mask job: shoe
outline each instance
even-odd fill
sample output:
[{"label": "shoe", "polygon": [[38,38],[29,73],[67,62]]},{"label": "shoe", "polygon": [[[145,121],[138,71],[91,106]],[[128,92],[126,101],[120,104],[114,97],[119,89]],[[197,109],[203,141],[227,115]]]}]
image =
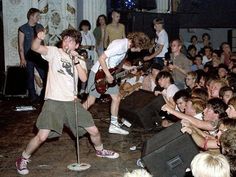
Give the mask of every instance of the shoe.
[{"label": "shoe", "polygon": [[141,159],[139,158],[136,163],[137,165],[138,166],[142,168],[144,168],[144,165]]},{"label": "shoe", "polygon": [[119,154],[113,151],[104,149],[102,150],[96,150],[96,156],[100,157],[104,157],[112,159],[118,158],[119,156]]},{"label": "shoe", "polygon": [[16,168],[18,173],[22,175],[25,175],[29,173],[29,171],[27,167],[27,163],[29,162],[29,159],[28,159],[21,157],[17,159],[16,162]]},{"label": "shoe", "polygon": [[114,125],[110,125],[109,129],[109,133],[118,134],[124,135],[128,135],[129,133],[129,132],[119,127],[121,126],[117,125],[116,126]]}]

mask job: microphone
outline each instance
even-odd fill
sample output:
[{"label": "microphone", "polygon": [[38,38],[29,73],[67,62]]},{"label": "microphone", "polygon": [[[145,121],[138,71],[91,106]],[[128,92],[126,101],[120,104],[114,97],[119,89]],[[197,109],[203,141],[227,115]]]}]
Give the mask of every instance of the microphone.
[{"label": "microphone", "polygon": [[80,59],[84,61],[86,59],[84,57],[78,54],[79,55],[74,56],[71,54],[71,50],[67,48],[65,51],[65,53],[67,53],[72,60],[74,60],[76,56],[79,60]]}]

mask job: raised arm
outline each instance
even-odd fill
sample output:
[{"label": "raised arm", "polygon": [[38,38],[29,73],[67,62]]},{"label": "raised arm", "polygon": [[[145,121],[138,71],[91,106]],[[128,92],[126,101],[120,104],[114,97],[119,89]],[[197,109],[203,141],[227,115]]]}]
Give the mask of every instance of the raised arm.
[{"label": "raised arm", "polygon": [[180,119],[188,120],[190,123],[198,128],[205,130],[214,130],[215,128],[212,124],[212,122],[208,121],[200,120],[193,117],[180,112],[173,109],[173,108],[166,104],[162,108],[163,111],[167,111],[169,113],[179,118]]},{"label": "raised arm", "polygon": [[42,45],[41,46],[41,42],[45,39],[46,33],[45,35],[45,31],[40,31],[39,33],[38,31],[37,37],[33,40],[31,48],[32,50],[42,55],[47,55],[48,50],[46,46]]}]

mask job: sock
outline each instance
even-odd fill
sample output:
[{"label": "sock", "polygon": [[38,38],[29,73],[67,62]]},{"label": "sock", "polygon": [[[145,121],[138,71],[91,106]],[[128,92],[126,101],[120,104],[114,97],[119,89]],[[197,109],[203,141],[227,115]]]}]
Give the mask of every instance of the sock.
[{"label": "sock", "polygon": [[27,154],[26,153],[24,150],[22,153],[22,157],[26,159],[28,159],[32,156]]},{"label": "sock", "polygon": [[118,117],[116,116],[111,116],[111,124],[113,124],[117,125],[118,123]]},{"label": "sock", "polygon": [[98,146],[95,146],[95,150],[100,151],[104,150],[103,149],[103,144],[102,144]]}]

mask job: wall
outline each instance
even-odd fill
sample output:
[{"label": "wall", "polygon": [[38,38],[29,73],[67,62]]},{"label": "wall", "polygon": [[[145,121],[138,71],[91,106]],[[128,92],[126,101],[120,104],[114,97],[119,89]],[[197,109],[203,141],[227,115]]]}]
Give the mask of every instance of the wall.
[{"label": "wall", "polygon": [[42,12],[40,24],[41,22],[48,31],[48,35],[46,41],[47,45],[48,44],[54,45],[60,38],[60,33],[65,29],[69,27],[77,27],[77,0],[59,0],[61,1],[55,0],[5,0],[2,1],[3,5],[3,15],[4,35],[4,39],[5,67],[19,64],[19,58],[17,46],[18,38],[17,40],[18,27],[27,22],[26,16],[28,9],[32,7],[39,8]]},{"label": "wall", "polygon": [[81,20],[85,19],[89,21],[91,24],[91,29],[93,30],[96,26],[96,20],[99,15],[104,14],[106,15],[107,14],[106,9],[107,9],[106,0],[78,0],[77,2],[79,10],[78,11],[78,27]]},{"label": "wall", "polygon": [[192,35],[196,35],[200,41],[203,33],[209,33],[211,37],[211,41],[214,49],[218,49],[221,43],[223,42],[227,42],[228,40],[228,30],[232,29],[230,28],[206,28],[208,29],[201,28],[203,29],[197,28],[184,28],[180,29],[180,34],[183,38],[185,42],[189,42]]}]

